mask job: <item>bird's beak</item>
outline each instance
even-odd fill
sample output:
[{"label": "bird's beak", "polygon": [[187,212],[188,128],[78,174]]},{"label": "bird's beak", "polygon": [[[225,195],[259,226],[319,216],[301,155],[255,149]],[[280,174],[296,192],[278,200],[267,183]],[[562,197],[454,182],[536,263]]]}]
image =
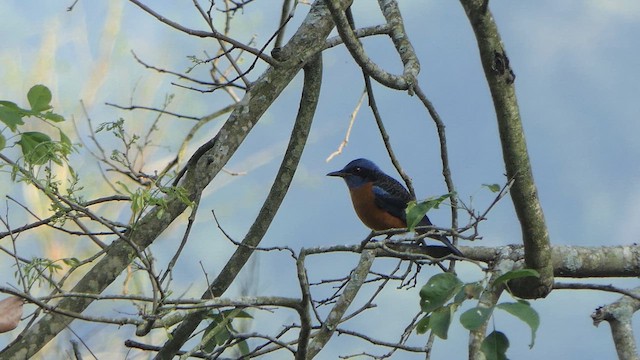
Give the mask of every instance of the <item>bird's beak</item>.
[{"label": "bird's beak", "polygon": [[327,174],[326,175],[326,176],[343,177],[343,178],[349,175],[341,170],[337,170],[339,171],[334,171]]}]

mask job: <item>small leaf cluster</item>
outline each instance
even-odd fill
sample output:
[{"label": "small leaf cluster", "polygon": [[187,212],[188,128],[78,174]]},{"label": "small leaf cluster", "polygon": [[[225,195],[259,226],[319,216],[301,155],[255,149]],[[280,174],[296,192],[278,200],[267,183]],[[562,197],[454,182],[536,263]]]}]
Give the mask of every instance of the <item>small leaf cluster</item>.
[{"label": "small leaf cluster", "polygon": [[24,161],[28,166],[41,165],[51,161],[61,166],[73,148],[69,137],[59,129],[58,130],[60,140],[54,140],[48,135],[42,132],[34,131],[20,132],[20,127],[25,126],[25,118],[35,118],[51,125],[65,121],[64,117],[52,111],[51,101],[52,97],[51,91],[45,85],[35,85],[26,93],[30,108],[22,108],[12,101],[0,100],[0,120],[6,127],[0,131],[0,151],[7,147],[7,139],[5,135],[7,131],[13,133],[19,139],[14,143],[20,146]]},{"label": "small leaf cluster", "polygon": [[130,205],[134,219],[138,219],[152,206],[158,206],[157,218],[161,218],[165,213],[167,209],[167,198],[163,195],[169,195],[169,197],[178,199],[188,206],[193,206],[193,202],[189,198],[185,189],[181,187],[159,187],[151,189],[147,188],[137,188],[134,190],[129,189],[123,182],[118,181],[117,184],[121,186],[124,191],[131,199],[131,205]]},{"label": "small leaf cluster", "polygon": [[110,160],[111,160],[122,165],[126,168],[131,168],[133,165],[130,156],[130,151],[135,148],[141,149],[145,144],[139,144],[140,135],[136,134],[129,134],[125,128],[125,119],[119,118],[118,120],[110,122],[106,122],[99,125],[96,130],[96,134],[102,132],[110,132],[113,136],[121,141],[123,146],[124,150],[119,150],[115,149],[111,151]]},{"label": "small leaf cluster", "polygon": [[[420,291],[420,303],[421,309],[425,314],[417,324],[416,330],[418,334],[423,334],[430,330],[437,336],[443,339],[447,339],[448,331],[455,312],[465,300],[479,299],[484,288],[481,282],[464,283],[455,275],[451,273],[441,273],[430,278]],[[526,300],[516,299],[516,302],[503,302],[491,307],[484,306],[479,304],[467,310],[460,315],[460,323],[468,330],[472,331],[481,328],[491,317],[495,309],[503,310],[521,320],[531,328],[531,339],[530,348],[534,345],[536,332],[539,326],[539,316]],[[484,339],[480,349],[488,360],[499,360],[506,359],[506,351],[509,346],[508,337],[503,333],[495,330]],[[505,286],[509,280],[523,277],[538,276],[536,271],[528,269],[521,269],[508,272],[496,278],[491,287]]]},{"label": "small leaf cluster", "polygon": [[66,258],[56,261],[49,259],[36,257],[22,265],[20,265],[20,269],[15,271],[14,276],[18,279],[18,283],[22,284],[29,288],[36,283],[40,286],[45,282],[50,285],[51,278],[63,268],[58,262],[61,261],[68,266],[73,267],[77,266],[81,262],[76,258]]},{"label": "small leaf cluster", "polygon": [[405,209],[407,222],[407,227],[409,231],[413,231],[414,229],[420,222],[424,217],[429,210],[434,209],[438,209],[441,203],[448,199],[456,193],[449,193],[438,197],[432,197],[420,202],[413,201],[409,202],[407,208]]}]

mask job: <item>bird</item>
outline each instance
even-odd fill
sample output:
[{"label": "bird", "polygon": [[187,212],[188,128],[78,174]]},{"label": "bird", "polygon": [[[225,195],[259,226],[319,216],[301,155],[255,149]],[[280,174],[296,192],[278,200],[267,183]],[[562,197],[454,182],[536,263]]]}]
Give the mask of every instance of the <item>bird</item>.
[{"label": "bird", "polygon": [[[327,176],[340,177],[344,179],[349,190],[354,209],[361,221],[370,229],[380,231],[395,228],[407,228],[405,209],[410,201],[415,200],[404,186],[398,181],[385,173],[374,163],[368,159],[360,158],[350,162],[342,169],[328,173]],[[451,254],[463,257],[462,252],[453,245],[444,235],[434,234],[429,236],[440,241],[448,248]],[[416,226],[429,226],[433,225],[426,214]],[[421,234],[427,231],[416,231]]]}]

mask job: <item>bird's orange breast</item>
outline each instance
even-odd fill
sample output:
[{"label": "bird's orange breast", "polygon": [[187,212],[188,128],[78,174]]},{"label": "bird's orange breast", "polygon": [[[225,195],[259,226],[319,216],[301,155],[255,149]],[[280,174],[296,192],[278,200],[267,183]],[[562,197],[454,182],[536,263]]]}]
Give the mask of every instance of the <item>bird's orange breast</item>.
[{"label": "bird's orange breast", "polygon": [[373,192],[373,185],[371,182],[357,188],[350,189],[350,193],[355,211],[362,222],[368,227],[374,230],[385,230],[393,228],[403,228],[407,226],[404,221],[394,216],[377,206],[375,202],[375,195]]}]

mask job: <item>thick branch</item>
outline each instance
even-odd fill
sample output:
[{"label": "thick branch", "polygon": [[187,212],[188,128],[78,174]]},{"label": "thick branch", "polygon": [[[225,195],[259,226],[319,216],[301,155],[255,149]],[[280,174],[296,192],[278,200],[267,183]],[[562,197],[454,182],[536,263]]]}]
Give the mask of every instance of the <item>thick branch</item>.
[{"label": "thick branch", "polygon": [[296,262],[297,273],[302,296],[300,304],[299,314],[300,318],[300,331],[298,337],[298,347],[296,353],[296,360],[305,360],[306,358],[308,344],[312,326],[312,321],[309,313],[312,306],[312,300],[310,292],[310,287],[304,263],[306,257],[305,253],[301,251],[301,253]]},{"label": "thick branch", "polygon": [[[615,277],[640,277],[640,245],[630,245],[628,246],[604,246],[600,247],[556,246],[551,249],[553,264],[554,276],[568,278]],[[376,257],[395,258],[410,260],[431,260],[446,256],[448,252],[443,246],[425,246],[403,243],[385,242],[369,242],[364,249],[376,249]],[[524,264],[524,247],[515,245],[509,245],[501,247],[484,247],[480,246],[468,247],[459,247],[467,260],[485,263],[492,263],[500,259],[507,259],[513,262],[513,268],[522,268]],[[359,244],[352,245],[341,245],[319,248],[307,248],[306,253],[311,254],[330,252],[350,252],[357,253],[362,250]]]},{"label": "thick branch", "polygon": [[[378,25],[370,27],[366,27],[354,30],[354,35],[359,38],[362,37],[366,37],[376,35],[382,35],[389,34],[390,29],[388,24],[381,24],[383,25]],[[334,47],[340,45],[344,43],[343,39],[339,36],[335,36],[328,39],[325,46],[326,49]]]},{"label": "thick branch", "polygon": [[[484,354],[480,351],[482,343],[486,336],[486,331],[489,324],[489,319],[488,317],[481,327],[473,331],[470,331],[469,338],[469,344],[468,348],[470,360],[484,359]],[[494,287],[493,285],[496,278],[503,274],[501,273],[494,273],[489,280],[488,285],[482,293],[478,302],[478,306],[484,308],[491,308],[495,307],[504,289],[503,286]]]},{"label": "thick branch", "polygon": [[[640,301],[627,296],[625,296],[615,302],[597,309],[592,316],[595,327],[602,321],[606,321],[610,324],[613,339],[619,360],[639,360],[632,324],[632,318],[635,312],[640,309]],[[640,288],[633,289],[633,293],[640,295]]]},{"label": "thick branch", "polygon": [[527,150],[525,138],[518,107],[514,84],[515,76],[509,65],[509,61],[492,15],[485,5],[486,0],[460,0],[466,12],[476,37],[485,74],[492,96],[497,118],[507,176],[515,180],[510,192],[519,221],[521,225],[527,267],[537,270],[540,274],[539,281],[528,281],[519,286],[511,286],[516,295],[526,298],[535,298],[544,297],[552,290],[553,276],[549,237],[542,209],[538,197]]},{"label": "thick branch", "polygon": [[414,82],[420,70],[420,64],[418,58],[405,30],[404,25],[403,18],[400,12],[397,1],[393,0],[378,0],[379,6],[390,28],[390,37],[400,57],[404,67],[403,78],[408,82],[410,87]]},{"label": "thick branch", "polygon": [[[413,53],[413,49],[409,42],[405,36],[403,26],[396,7],[390,6],[385,12],[385,17],[390,13],[397,13],[398,17],[391,25],[392,38],[396,46],[402,46],[402,50],[398,49],[404,64],[404,71],[402,76],[394,75],[387,72],[381,68],[368,57],[362,45],[354,33],[350,26],[344,11],[348,7],[341,5],[339,0],[327,0],[326,3],[329,8],[339,34],[354,59],[363,70],[377,81],[387,87],[400,90],[406,90],[410,89],[415,81],[415,77],[419,71],[419,62]],[[384,3],[390,3],[388,0]]]},{"label": "thick branch", "polygon": [[316,356],[332,336],[345,313],[366,279],[375,258],[375,252],[368,250],[363,251],[357,267],[352,272],[349,280],[342,294],[323,323],[320,330],[314,334],[314,339],[308,347],[307,359],[311,359]]}]

